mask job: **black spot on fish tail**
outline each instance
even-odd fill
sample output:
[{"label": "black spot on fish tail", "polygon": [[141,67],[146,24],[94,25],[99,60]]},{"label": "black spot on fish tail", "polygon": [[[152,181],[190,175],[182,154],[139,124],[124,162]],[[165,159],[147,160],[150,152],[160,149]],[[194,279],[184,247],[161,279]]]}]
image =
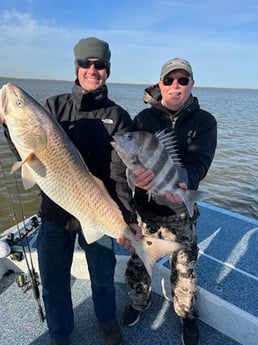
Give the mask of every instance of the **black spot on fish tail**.
[{"label": "black spot on fish tail", "polygon": [[149,240],[145,242],[150,246],[153,245],[153,242]]}]

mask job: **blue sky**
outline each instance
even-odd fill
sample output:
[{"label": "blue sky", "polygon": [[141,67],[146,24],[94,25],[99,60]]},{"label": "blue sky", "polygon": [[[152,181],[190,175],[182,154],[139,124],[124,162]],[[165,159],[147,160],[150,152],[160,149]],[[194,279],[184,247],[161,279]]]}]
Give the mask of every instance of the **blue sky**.
[{"label": "blue sky", "polygon": [[83,37],[96,36],[109,42],[112,52],[112,57],[110,82],[153,84],[158,80],[161,67],[164,62],[173,57],[184,57],[192,63],[196,86],[232,87],[237,88],[258,88],[258,5],[257,0],[130,0],[123,1],[107,0],[72,0],[0,0],[0,76],[8,77],[74,80],[74,67],[73,46]]}]

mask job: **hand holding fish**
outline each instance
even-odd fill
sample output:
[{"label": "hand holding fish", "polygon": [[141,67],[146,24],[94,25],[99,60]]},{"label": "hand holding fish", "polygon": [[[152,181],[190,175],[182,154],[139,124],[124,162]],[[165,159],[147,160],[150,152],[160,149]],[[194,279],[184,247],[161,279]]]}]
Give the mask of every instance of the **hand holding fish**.
[{"label": "hand holding fish", "polygon": [[[172,194],[168,191],[165,191],[164,194],[168,201],[174,203],[183,204],[183,201],[180,196],[176,194]],[[181,182],[182,183],[178,183],[178,187],[182,189],[187,189],[187,185],[185,183]]]},{"label": "hand holding fish", "polygon": [[155,175],[153,171],[149,169],[148,169],[141,168],[134,171],[133,171],[135,178],[134,183],[135,181],[135,186],[137,186],[139,188],[146,190],[148,190],[153,187],[153,179]]},{"label": "hand holding fish", "polygon": [[[154,172],[150,169],[147,169],[141,168],[134,171],[133,171],[135,178],[134,182],[136,186],[142,189],[147,190],[151,189],[152,188],[154,184],[153,180],[155,176]],[[171,192],[165,190],[164,194],[169,202],[181,204],[183,203],[183,201],[180,196],[176,194],[172,194]],[[178,182],[178,187],[183,189],[187,189],[187,185],[185,183],[181,182],[182,183]]]},{"label": "hand holding fish", "polygon": [[[135,236],[134,237],[136,241],[140,240],[141,239],[143,234],[142,235],[142,230],[138,224],[134,223],[129,223],[131,224],[128,224],[131,231]],[[130,240],[125,237],[120,237],[118,238],[117,239],[117,243],[123,246],[127,249],[130,250],[131,253],[133,253],[135,252],[135,248],[132,245]]]}]

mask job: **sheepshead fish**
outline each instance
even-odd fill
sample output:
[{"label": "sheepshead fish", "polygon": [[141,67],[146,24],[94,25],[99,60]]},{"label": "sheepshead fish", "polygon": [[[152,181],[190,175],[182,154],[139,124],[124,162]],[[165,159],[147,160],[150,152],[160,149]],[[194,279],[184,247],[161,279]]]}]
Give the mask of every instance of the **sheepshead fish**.
[{"label": "sheepshead fish", "polygon": [[178,184],[180,181],[179,176],[183,176],[185,172],[177,152],[175,135],[171,132],[167,133],[163,130],[154,134],[143,131],[127,132],[119,133],[113,136],[114,141],[111,142],[121,159],[127,167],[127,178],[130,188],[134,191],[134,180],[133,171],[139,168],[151,169],[155,174],[153,181],[154,185],[148,192],[150,201],[151,196],[158,204],[165,205],[172,208],[173,206],[164,195],[164,192],[167,191],[173,194],[180,196],[185,205],[190,216],[193,216],[194,210],[194,204],[202,197],[203,193],[199,191],[179,188]]},{"label": "sheepshead fish", "polygon": [[136,241],[133,234],[124,220],[121,212],[117,205],[109,195],[102,182],[91,174],[76,148],[58,122],[34,99],[22,89],[11,83],[7,83],[0,91],[0,113],[4,118],[8,127],[11,139],[17,150],[22,160],[14,164],[11,172],[21,168],[23,184],[26,190],[36,183],[42,191],[57,204],[79,220],[84,235],[88,243],[92,243],[106,234],[114,238],[124,237],[128,238],[145,265],[151,277],[155,262],[161,257],[169,254],[174,251],[178,250],[182,247],[179,243],[144,237],[140,240]]}]

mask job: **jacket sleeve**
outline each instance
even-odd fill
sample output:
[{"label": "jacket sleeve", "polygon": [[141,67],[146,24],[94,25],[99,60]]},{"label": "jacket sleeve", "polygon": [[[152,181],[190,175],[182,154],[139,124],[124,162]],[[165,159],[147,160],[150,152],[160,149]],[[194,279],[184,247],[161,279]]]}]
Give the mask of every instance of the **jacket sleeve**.
[{"label": "jacket sleeve", "polygon": [[188,136],[189,143],[183,150],[182,154],[183,166],[187,169],[188,175],[188,189],[197,189],[201,180],[205,177],[209,169],[214,157],[217,144],[217,123],[215,119],[210,113],[204,112],[205,118],[202,122],[200,122],[195,132],[188,133],[189,137]]},{"label": "jacket sleeve", "polygon": [[[133,203],[132,192],[129,187],[127,182],[126,175],[126,167],[119,157],[114,149],[112,149],[111,154],[111,163],[110,167],[111,173],[111,179],[113,182],[116,195],[112,195],[112,196],[118,204],[122,212],[124,218],[127,223],[137,223],[137,217],[135,209]],[[132,121],[128,113],[124,111],[121,115],[119,120],[115,131],[113,134],[123,131],[131,131]]]}]

